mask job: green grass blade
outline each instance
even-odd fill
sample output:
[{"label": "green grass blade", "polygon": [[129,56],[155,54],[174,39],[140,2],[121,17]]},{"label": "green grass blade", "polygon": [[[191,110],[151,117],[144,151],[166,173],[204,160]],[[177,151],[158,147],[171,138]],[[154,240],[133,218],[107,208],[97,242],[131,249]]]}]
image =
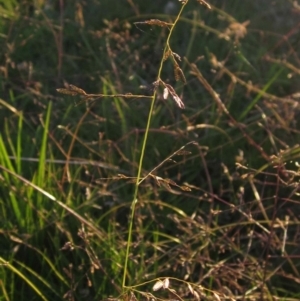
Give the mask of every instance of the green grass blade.
[{"label": "green grass blade", "polygon": [[0,263],[10,270],[15,274],[20,277],[23,281],[27,283],[30,288],[43,300],[46,301],[50,301],[50,300],[46,298],[46,297],[32,281],[18,269],[8,262],[1,257],[0,258]]},{"label": "green grass blade", "polygon": [[18,124],[17,139],[16,156],[16,171],[17,173],[21,173],[21,167],[22,145],[22,137],[23,119],[23,114],[21,113]]},{"label": "green grass blade", "polygon": [[251,110],[263,96],[264,94],[271,86],[279,76],[282,72],[285,69],[283,68],[279,68],[281,69],[277,71],[269,81],[263,88],[261,91],[253,100],[242,113],[237,120],[242,121]]},{"label": "green grass blade", "polygon": [[48,132],[49,128],[50,119],[52,106],[52,102],[49,102],[48,109],[47,108],[46,118],[45,122],[43,126],[44,128],[42,140],[40,148],[39,157],[39,163],[37,176],[36,183],[39,187],[43,187],[45,183],[45,173],[46,171],[45,166],[47,151]]}]

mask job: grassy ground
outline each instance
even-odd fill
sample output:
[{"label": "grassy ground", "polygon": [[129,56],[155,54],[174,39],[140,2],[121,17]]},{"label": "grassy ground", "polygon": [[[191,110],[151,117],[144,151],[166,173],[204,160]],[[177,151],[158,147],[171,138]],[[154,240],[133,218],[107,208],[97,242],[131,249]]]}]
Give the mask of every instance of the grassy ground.
[{"label": "grassy ground", "polygon": [[101,300],[109,298],[131,301],[136,299],[167,300],[299,300],[300,263],[299,232],[299,77],[300,73],[299,46],[300,8],[293,0],[258,1],[210,1],[211,9],[204,2],[188,0],[185,6],[178,1],[81,1],[39,1],[33,2],[0,0],[0,68],[0,300]]}]

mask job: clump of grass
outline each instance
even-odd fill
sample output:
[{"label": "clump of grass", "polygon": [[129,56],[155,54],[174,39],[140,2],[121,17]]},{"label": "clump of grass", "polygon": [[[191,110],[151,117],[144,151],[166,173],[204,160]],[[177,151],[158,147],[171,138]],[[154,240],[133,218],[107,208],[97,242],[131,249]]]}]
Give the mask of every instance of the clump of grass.
[{"label": "clump of grass", "polygon": [[[179,13],[175,16],[153,14],[146,17],[140,14],[140,8],[134,0],[127,3],[134,15],[131,19],[107,21],[90,28],[84,17],[88,10],[92,21],[97,7],[59,5],[48,10],[26,4],[10,21],[11,25],[3,37],[7,40],[6,63],[1,69],[3,82],[0,113],[3,118],[0,140],[1,211],[4,218],[0,228],[1,244],[5,246],[0,255],[1,291],[6,300],[40,299],[96,300],[109,298],[133,301],[137,299],[170,300],[263,300],[281,298],[297,301],[299,276],[297,248],[299,222],[296,209],[298,205],[299,147],[297,91],[291,84],[291,80],[297,80],[298,68],[293,36],[296,26],[280,33],[267,31],[265,21],[261,26],[258,20],[273,17],[274,10],[280,12],[282,1],[275,1],[272,11],[267,3],[254,4],[231,1],[225,3],[188,0],[178,3]],[[30,46],[38,41],[40,46],[33,59]],[[53,95],[54,82],[64,96]],[[140,93],[139,84],[150,87],[146,93]],[[94,89],[103,91],[97,94],[85,92]],[[45,45],[43,41],[51,39],[54,43]],[[277,59],[283,53],[285,59]]]}]

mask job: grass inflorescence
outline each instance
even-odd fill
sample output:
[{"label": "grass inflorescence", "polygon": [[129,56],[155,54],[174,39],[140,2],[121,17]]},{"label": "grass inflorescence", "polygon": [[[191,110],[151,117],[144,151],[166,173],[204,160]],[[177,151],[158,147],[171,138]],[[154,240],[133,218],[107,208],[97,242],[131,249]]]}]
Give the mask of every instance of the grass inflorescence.
[{"label": "grass inflorescence", "polygon": [[299,300],[299,164],[299,65],[297,36],[299,8],[295,2],[281,0],[260,2],[184,0],[180,1],[126,1],[121,5],[111,1],[69,3],[61,0],[35,2],[0,1],[0,38],[4,46],[0,51],[0,128],[0,300],[103,300],[126,301],[145,300]]}]

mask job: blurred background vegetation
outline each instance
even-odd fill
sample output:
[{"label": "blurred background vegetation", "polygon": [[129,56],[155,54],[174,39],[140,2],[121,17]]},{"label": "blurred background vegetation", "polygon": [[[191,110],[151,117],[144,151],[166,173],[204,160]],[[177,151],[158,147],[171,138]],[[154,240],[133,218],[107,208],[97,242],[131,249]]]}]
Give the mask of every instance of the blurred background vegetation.
[{"label": "blurred background vegetation", "polygon": [[[143,176],[165,161],[140,187],[127,278],[127,282],[138,299],[255,300],[299,300],[300,262],[299,147],[300,11],[299,1],[285,0],[268,1],[212,0],[210,9],[195,0],[189,0],[170,41],[172,50],[182,57],[180,64],[186,78],[186,85],[175,81],[173,65],[166,60],[162,76],[164,81],[172,85],[185,104],[185,110],[180,110],[170,99],[166,100],[158,92],[143,165]],[[59,94],[55,90],[73,84],[90,93],[151,95],[168,33],[168,28],[143,24],[145,20],[158,19],[172,24],[182,4],[175,0],[103,0],[77,1],[52,0],[0,0],[0,300],[102,300],[108,298],[119,298],[134,301],[134,294],[122,294],[122,277],[128,230],[128,219],[143,136],[150,105],[149,99],[105,98],[84,102],[78,97]],[[226,107],[228,114],[217,105],[213,96],[201,82],[195,70],[199,70]],[[160,277],[169,277],[172,290],[152,291],[153,283]],[[184,152],[164,161],[181,147],[192,141],[198,143],[186,145]]]}]

